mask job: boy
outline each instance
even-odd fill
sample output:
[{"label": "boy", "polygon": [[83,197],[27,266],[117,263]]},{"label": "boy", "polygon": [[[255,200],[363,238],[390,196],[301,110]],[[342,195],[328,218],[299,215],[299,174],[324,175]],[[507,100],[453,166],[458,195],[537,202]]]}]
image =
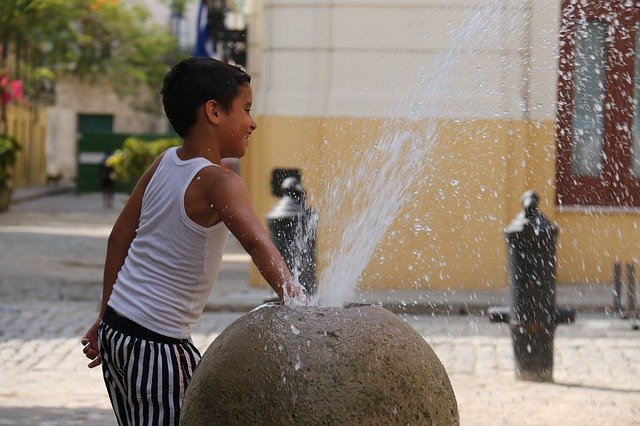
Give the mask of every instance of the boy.
[{"label": "boy", "polygon": [[263,276],[281,299],[303,297],[300,286],[294,284],[290,272],[277,249],[272,243],[251,206],[247,189],[238,175],[219,165],[223,157],[243,157],[256,124],[250,116],[252,97],[250,77],[239,68],[208,58],[191,58],[179,63],[166,75],[162,91],[165,112],[174,129],[183,140],[182,146],[168,150],[156,160],[140,179],[115,223],[108,242],[103,279],[103,290],[100,314],[81,341],[91,369],[101,364],[105,382],[119,424],[178,424],[180,407],[186,388],[201,356],[190,340],[191,325],[200,317],[220,266],[224,244],[229,230],[236,236]]}]

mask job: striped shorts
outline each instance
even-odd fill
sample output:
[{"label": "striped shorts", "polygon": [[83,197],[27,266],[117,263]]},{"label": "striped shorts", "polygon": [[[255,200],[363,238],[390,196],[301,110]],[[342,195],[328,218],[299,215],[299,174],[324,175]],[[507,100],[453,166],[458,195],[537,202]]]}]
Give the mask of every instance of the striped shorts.
[{"label": "striped shorts", "polygon": [[119,425],[179,425],[180,409],[188,383],[201,357],[196,347],[188,340],[177,339],[157,334],[118,314],[109,307],[98,330],[98,335],[104,380]]}]

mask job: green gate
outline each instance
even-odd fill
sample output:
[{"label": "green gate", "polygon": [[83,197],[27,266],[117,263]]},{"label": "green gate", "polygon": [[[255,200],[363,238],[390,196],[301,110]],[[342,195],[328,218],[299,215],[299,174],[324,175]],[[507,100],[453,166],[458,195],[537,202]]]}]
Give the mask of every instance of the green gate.
[{"label": "green gate", "polygon": [[[122,148],[124,141],[128,138],[133,136],[140,139],[148,141],[173,136],[165,135],[152,135],[101,133],[81,133],[78,135],[77,176],[76,190],[79,192],[97,192],[101,191],[99,174],[100,166],[108,154],[118,149]],[[115,186],[117,192],[128,192],[129,188],[119,184]]]}]

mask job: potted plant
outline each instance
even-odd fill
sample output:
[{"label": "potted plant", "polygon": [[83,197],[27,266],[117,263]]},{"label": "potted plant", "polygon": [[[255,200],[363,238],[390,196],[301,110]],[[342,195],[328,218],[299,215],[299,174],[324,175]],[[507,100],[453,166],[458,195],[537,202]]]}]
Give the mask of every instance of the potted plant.
[{"label": "potted plant", "polygon": [[17,158],[17,153],[21,148],[15,138],[5,135],[0,135],[0,211],[6,211],[9,207],[13,189],[12,174]]}]

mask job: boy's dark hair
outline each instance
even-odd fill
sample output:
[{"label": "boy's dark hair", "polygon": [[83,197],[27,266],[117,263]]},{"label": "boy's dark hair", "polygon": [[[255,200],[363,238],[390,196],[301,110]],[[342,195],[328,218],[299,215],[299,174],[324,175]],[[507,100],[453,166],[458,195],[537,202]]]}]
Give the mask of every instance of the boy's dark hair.
[{"label": "boy's dark hair", "polygon": [[233,101],[239,93],[239,86],[249,86],[251,77],[238,67],[211,58],[193,57],[180,62],[171,69],[165,77],[161,92],[165,113],[173,128],[180,137],[184,137],[188,131],[196,122],[197,117],[196,112],[199,107],[209,100],[214,100],[219,103],[224,112],[228,112],[231,108]]}]

